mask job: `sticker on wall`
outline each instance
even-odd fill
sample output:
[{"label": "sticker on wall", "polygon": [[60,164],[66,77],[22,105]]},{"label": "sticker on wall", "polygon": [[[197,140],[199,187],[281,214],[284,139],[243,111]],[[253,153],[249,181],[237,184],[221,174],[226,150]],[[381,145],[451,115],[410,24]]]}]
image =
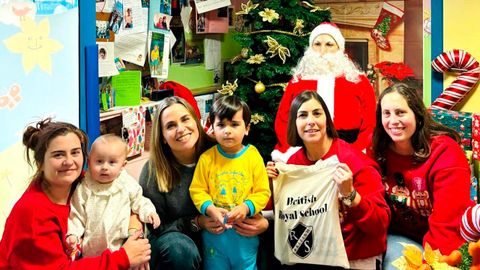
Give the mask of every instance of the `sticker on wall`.
[{"label": "sticker on wall", "polygon": [[48,17],[40,21],[37,26],[35,21],[27,17],[21,23],[21,31],[14,35],[4,40],[4,43],[7,49],[13,53],[17,53],[22,54],[22,62],[25,73],[28,74],[37,65],[44,71],[49,74],[52,74],[52,64],[51,55],[57,52],[63,48],[63,45],[59,42],[49,37],[50,31],[50,25]]},{"label": "sticker on wall", "polygon": [[20,26],[20,21],[27,17],[34,19],[36,12],[36,7],[35,3],[29,2],[18,2],[8,1],[2,4],[0,0],[0,24]]},{"label": "sticker on wall", "polygon": [[4,95],[0,96],[0,110],[3,109],[8,109],[12,110],[13,109],[19,104],[22,99],[21,94],[20,96],[21,89],[20,85],[16,84],[14,84],[6,91],[8,92]]}]

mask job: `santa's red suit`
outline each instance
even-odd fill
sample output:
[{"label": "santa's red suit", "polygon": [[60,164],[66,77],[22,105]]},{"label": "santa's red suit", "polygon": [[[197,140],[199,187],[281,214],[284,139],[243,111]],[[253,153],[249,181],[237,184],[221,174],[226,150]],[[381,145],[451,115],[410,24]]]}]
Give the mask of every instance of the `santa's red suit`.
[{"label": "santa's red suit", "polygon": [[371,137],[375,124],[375,111],[376,101],[374,91],[366,76],[361,74],[357,83],[349,81],[343,76],[336,77],[330,84],[327,80],[305,80],[294,78],[290,81],[280,102],[275,121],[275,130],[277,138],[277,144],[272,154],[272,160],[281,161],[287,160],[294,153],[296,149],[288,145],[287,140],[287,134],[288,114],[292,102],[297,95],[304,91],[317,91],[324,100],[333,118],[334,126],[342,139],[353,144],[358,149],[363,151],[371,144]]}]

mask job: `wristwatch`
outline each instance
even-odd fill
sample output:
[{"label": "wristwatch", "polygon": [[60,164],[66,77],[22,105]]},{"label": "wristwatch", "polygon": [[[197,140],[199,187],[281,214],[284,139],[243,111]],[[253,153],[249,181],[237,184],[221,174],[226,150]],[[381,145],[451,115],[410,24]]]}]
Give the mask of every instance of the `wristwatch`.
[{"label": "wristwatch", "polygon": [[345,206],[350,207],[352,204],[357,194],[357,192],[354,188],[353,191],[349,194],[347,196],[343,196],[342,198],[342,202]]},{"label": "wristwatch", "polygon": [[196,217],[190,220],[190,228],[192,232],[196,232],[200,231],[200,228],[198,224],[198,216],[196,216]]}]

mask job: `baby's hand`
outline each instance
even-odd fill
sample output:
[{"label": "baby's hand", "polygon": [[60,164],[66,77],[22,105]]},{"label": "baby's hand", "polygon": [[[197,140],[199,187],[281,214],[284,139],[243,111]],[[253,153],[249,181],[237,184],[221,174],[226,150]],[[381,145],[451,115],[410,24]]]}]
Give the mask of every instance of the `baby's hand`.
[{"label": "baby's hand", "polygon": [[75,250],[79,241],[78,237],[75,235],[71,235],[73,234],[69,235],[68,235],[66,239],[66,244],[67,250],[69,253]]},{"label": "baby's hand", "polygon": [[247,205],[244,203],[240,204],[235,207],[227,214],[228,218],[228,222],[229,224],[233,224],[234,222],[244,220],[248,214],[249,213],[249,209]]},{"label": "baby's hand", "polygon": [[159,224],[160,226],[161,221],[158,214],[156,213],[150,213],[152,214],[148,215],[148,222],[153,225],[154,230],[155,229],[158,228]]}]

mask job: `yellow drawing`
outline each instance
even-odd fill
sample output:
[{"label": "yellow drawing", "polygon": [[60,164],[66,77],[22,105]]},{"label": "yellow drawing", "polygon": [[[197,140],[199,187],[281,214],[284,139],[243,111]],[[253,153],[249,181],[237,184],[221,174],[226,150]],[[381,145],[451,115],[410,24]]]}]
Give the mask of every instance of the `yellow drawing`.
[{"label": "yellow drawing", "polygon": [[14,53],[19,53],[23,54],[22,58],[22,62],[24,69],[27,74],[38,64],[41,69],[51,75],[52,64],[51,61],[51,55],[63,48],[63,45],[57,41],[49,38],[50,31],[50,27],[48,18],[43,19],[37,26],[33,19],[27,17],[20,23],[21,32],[18,33],[4,40],[7,49]]}]

